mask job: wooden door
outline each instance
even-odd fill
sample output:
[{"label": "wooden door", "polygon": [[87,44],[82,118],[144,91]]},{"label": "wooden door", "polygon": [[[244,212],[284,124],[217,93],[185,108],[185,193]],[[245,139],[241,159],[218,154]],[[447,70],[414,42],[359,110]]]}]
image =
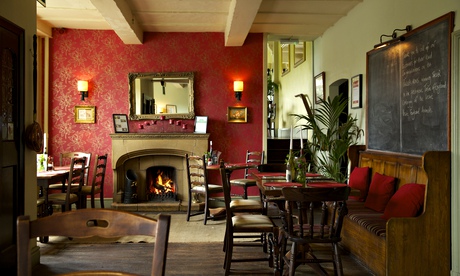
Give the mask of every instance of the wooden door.
[{"label": "wooden door", "polygon": [[16,217],[24,212],[24,144],[21,139],[24,126],[24,95],[24,30],[0,17],[0,123],[1,127],[0,140],[0,250],[0,266],[3,271],[7,271],[6,275],[14,275],[16,270]]}]

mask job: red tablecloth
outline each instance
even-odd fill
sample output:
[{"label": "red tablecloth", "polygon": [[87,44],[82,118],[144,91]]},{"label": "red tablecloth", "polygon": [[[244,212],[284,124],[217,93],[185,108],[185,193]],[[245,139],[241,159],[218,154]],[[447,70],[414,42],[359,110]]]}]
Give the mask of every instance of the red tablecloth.
[{"label": "red tablecloth", "polygon": [[284,172],[257,172],[259,173],[254,173],[254,175],[260,177],[260,178],[275,177],[285,177],[286,173]]},{"label": "red tablecloth", "polygon": [[301,183],[291,182],[266,182],[268,183],[264,183],[263,185],[268,188],[276,188],[293,187],[302,187],[302,185]]}]

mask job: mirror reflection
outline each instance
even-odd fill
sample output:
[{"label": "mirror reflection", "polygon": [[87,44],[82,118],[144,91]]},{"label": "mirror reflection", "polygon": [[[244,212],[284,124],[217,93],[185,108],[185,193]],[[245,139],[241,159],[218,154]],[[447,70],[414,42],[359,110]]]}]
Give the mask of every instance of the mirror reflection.
[{"label": "mirror reflection", "polygon": [[294,67],[296,67],[305,61],[305,42],[300,42],[294,46]]},{"label": "mirror reflection", "polygon": [[289,73],[290,69],[290,44],[282,44],[280,45],[281,49],[281,67],[282,75]]},{"label": "mirror reflection", "polygon": [[154,119],[158,119],[163,115],[167,118],[173,118],[194,119],[194,91],[193,87],[194,81],[194,72],[171,72],[169,73],[129,73],[130,115],[130,120]]}]

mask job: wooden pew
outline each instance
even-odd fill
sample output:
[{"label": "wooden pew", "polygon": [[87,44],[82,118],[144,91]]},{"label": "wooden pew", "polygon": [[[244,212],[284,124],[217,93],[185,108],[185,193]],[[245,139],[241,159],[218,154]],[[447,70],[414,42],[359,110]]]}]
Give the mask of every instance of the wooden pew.
[{"label": "wooden pew", "polygon": [[349,156],[352,168],[356,166],[372,168],[372,175],[376,172],[386,175],[397,177],[396,189],[407,183],[417,183],[426,185],[425,194],[425,201],[422,214],[418,217],[404,218],[390,218],[386,224],[386,237],[379,237],[348,218],[354,211],[350,208],[349,213],[345,219],[342,232],[342,247],[357,257],[370,269],[378,275],[450,275],[451,265],[451,230],[450,226],[451,212],[451,177],[450,152],[439,151],[427,152],[422,156],[416,156],[367,150],[362,152],[360,147],[351,148]]}]

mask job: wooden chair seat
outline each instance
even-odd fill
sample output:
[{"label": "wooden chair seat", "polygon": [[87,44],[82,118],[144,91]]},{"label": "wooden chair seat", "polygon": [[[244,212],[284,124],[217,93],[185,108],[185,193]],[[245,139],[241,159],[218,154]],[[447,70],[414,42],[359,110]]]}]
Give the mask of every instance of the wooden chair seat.
[{"label": "wooden chair seat", "polygon": [[256,186],[256,181],[253,179],[233,179],[235,180],[231,180],[231,184],[237,186]]},{"label": "wooden chair seat", "polygon": [[[208,191],[212,193],[216,193],[223,192],[223,189],[221,185],[213,184],[208,184]],[[195,186],[191,188],[192,192],[197,192],[202,193],[206,192],[206,188],[203,186]]]},{"label": "wooden chair seat", "polygon": [[[65,193],[57,193],[53,194],[49,194],[48,197],[48,202],[50,202],[50,204],[63,205],[65,205],[67,197]],[[68,199],[70,205],[71,204],[78,202],[78,195],[74,194],[70,194]]]},{"label": "wooden chair seat", "polygon": [[[81,193],[86,194],[91,194],[92,188],[91,186],[83,186],[81,190]],[[101,188],[99,187],[95,187],[94,191],[95,193],[99,193],[101,190]]]},{"label": "wooden chair seat", "polygon": [[263,211],[263,204],[259,199],[255,200],[251,199],[233,199],[230,203],[230,207],[232,211],[237,213],[242,212],[257,212],[262,213]]},{"label": "wooden chair seat", "polygon": [[232,217],[233,231],[236,232],[269,232],[273,231],[274,224],[272,220],[268,217],[264,215],[252,214],[254,215],[237,215]]},{"label": "wooden chair seat", "polygon": [[[48,185],[48,189],[51,190],[62,190],[64,187],[64,191],[67,187],[67,184],[63,185],[61,184],[63,183],[55,183],[57,184],[52,184]],[[78,184],[71,184],[71,187],[77,187],[80,185]]]},{"label": "wooden chair seat", "polygon": [[44,198],[38,198],[37,201],[37,207],[38,207],[42,206],[45,202]]}]

